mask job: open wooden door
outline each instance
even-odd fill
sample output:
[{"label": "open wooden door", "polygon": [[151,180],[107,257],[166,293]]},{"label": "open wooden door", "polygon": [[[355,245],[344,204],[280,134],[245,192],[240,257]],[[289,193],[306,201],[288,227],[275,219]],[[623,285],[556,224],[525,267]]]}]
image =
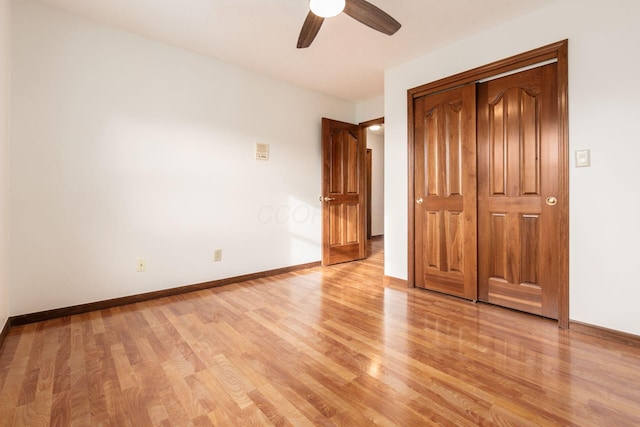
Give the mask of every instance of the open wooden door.
[{"label": "open wooden door", "polygon": [[474,83],[415,99],[413,107],[414,113],[414,165],[415,223],[414,244],[415,286],[475,300],[477,296],[477,279],[476,210],[477,206],[476,189],[476,90]]},{"label": "open wooden door", "polygon": [[359,125],[322,118],[322,154],[323,158],[322,179],[323,192],[321,198],[323,205],[322,213],[323,221],[323,243],[322,264],[328,265],[366,258],[366,202],[365,167],[366,147],[360,133]]},{"label": "open wooden door", "polygon": [[366,232],[366,236],[367,240],[371,239],[372,235],[372,182],[373,156],[372,149],[367,148],[366,151],[366,225],[367,223]]}]

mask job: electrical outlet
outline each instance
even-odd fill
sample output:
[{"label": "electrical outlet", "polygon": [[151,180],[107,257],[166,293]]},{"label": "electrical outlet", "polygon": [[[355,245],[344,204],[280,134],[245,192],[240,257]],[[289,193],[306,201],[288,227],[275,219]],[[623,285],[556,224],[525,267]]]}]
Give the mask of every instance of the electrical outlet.
[{"label": "electrical outlet", "polygon": [[218,262],[222,260],[222,249],[216,249],[214,252],[214,262]]},{"label": "electrical outlet", "polygon": [[141,258],[137,260],[136,269],[137,272],[145,272],[146,270],[146,260],[143,258]]}]

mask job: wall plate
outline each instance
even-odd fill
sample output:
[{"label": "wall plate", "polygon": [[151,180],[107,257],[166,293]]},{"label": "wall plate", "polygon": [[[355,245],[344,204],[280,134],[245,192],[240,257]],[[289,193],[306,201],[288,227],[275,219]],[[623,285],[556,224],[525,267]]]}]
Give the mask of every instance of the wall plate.
[{"label": "wall plate", "polygon": [[586,149],[581,149],[583,150],[576,150],[575,153],[575,163],[576,167],[589,167],[590,165],[590,150]]},{"label": "wall plate", "polygon": [[268,144],[256,143],[256,160],[268,160],[269,156],[269,146]]}]

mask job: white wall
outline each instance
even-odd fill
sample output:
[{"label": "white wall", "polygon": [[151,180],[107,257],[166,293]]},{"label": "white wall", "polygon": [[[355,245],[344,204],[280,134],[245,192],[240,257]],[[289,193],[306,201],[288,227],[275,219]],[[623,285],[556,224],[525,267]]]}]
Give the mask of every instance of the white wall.
[{"label": "white wall", "polygon": [[367,138],[367,147],[372,149],[372,175],[371,220],[371,236],[378,236],[384,234],[384,133],[368,131]]},{"label": "white wall", "polygon": [[[385,72],[386,174],[385,273],[402,279],[407,277],[407,118],[406,93],[408,89],[563,39],[569,38],[570,182],[570,319],[640,335],[640,281],[636,270],[640,229],[638,214],[640,210],[640,168],[636,165],[640,155],[637,126],[640,115],[640,86],[637,82],[640,71],[640,57],[637,53],[640,42],[640,3],[636,0],[619,0],[607,2],[596,0],[563,0],[540,10]],[[591,149],[592,167],[578,169],[574,168],[573,151],[584,148]]]},{"label": "white wall", "polygon": [[382,96],[359,102],[356,106],[356,110],[357,122],[360,123],[384,117],[384,97]]},{"label": "white wall", "polygon": [[[10,163],[11,261],[11,316],[317,261],[321,258],[321,219],[317,197],[321,188],[321,116],[355,122],[356,105],[270,79],[217,61],[84,20],[29,0],[22,0],[14,4],[11,154]],[[256,161],[253,149],[257,142],[270,144],[270,161]],[[145,257],[148,271],[136,274],[136,259]],[[223,262],[212,262],[215,248],[223,249]]]},{"label": "white wall", "polygon": [[7,254],[7,242],[9,237],[7,229],[8,223],[8,140],[10,85],[10,14],[10,0],[0,0],[0,331],[5,327],[9,314],[9,305],[8,300],[9,294]]}]

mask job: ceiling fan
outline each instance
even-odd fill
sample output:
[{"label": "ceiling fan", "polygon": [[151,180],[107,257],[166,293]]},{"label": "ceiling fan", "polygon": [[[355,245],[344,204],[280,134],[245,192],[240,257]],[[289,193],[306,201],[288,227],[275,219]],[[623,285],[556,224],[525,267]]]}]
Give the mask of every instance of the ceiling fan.
[{"label": "ceiling fan", "polygon": [[388,35],[392,35],[400,29],[401,24],[388,14],[372,4],[365,0],[310,0],[310,10],[303,24],[297,43],[297,48],[306,48],[310,46],[320,29],[325,18],[336,16],[343,11],[348,15],[358,21],[376,30]]}]

